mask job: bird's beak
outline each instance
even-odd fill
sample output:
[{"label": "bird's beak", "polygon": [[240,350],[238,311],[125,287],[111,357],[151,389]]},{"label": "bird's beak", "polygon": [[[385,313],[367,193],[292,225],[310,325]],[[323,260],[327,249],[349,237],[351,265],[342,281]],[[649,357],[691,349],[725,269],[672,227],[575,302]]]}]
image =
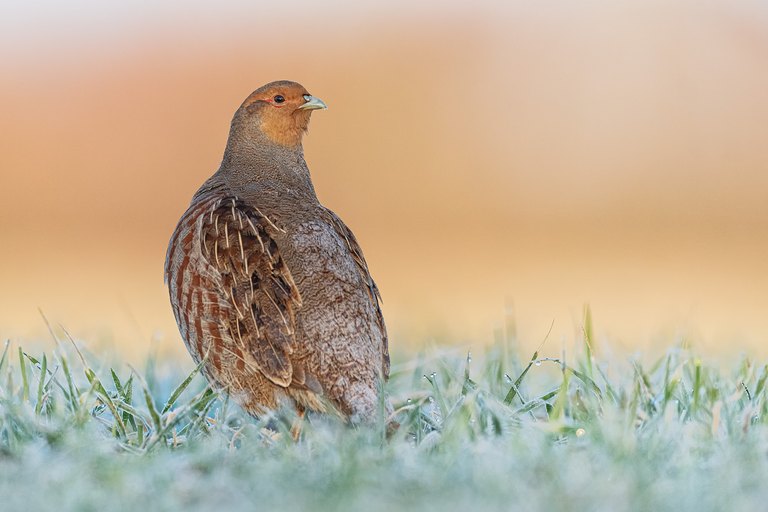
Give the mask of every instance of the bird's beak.
[{"label": "bird's beak", "polygon": [[320,99],[310,95],[304,95],[303,97],[307,102],[298,107],[298,109],[312,110],[319,109],[326,109],[327,107],[325,103]]}]

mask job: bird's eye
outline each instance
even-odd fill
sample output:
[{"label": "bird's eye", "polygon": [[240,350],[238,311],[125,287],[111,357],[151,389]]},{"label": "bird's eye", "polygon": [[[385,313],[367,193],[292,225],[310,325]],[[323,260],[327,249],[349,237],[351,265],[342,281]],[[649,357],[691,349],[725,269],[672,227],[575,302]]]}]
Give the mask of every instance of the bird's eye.
[{"label": "bird's eye", "polygon": [[285,100],[284,96],[280,95],[276,95],[273,99],[275,103],[281,103],[285,102]]}]

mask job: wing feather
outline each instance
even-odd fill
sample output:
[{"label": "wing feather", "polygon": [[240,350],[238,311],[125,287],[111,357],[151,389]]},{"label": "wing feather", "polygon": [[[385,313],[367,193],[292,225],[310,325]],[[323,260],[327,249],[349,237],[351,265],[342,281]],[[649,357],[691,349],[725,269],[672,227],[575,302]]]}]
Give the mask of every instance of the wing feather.
[{"label": "wing feather", "polygon": [[259,370],[274,383],[285,387],[290,386],[295,373],[290,358],[295,340],[295,312],[301,305],[301,297],[291,274],[280,255],[278,247],[271,233],[276,227],[274,222],[236,197],[225,197],[213,203],[209,214],[201,216],[200,234],[202,257],[217,285],[217,291],[223,300],[230,305],[228,318],[223,319],[232,337],[243,353],[251,355]]}]

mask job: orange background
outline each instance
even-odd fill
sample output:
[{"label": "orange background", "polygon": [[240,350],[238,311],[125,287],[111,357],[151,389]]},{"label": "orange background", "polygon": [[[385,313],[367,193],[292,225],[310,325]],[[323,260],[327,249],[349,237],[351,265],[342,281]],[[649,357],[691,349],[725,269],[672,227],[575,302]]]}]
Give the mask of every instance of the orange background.
[{"label": "orange background", "polygon": [[703,348],[765,352],[768,321],[768,11],[757,1],[628,0],[621,2],[527,2],[463,4],[329,4],[323,8],[308,1],[265,5],[227,2],[211,13],[196,3],[164,3],[137,9],[126,4],[10,5],[0,20],[0,336],[31,338],[45,333],[37,309],[89,342],[108,341],[127,353],[144,353],[152,339],[170,351],[181,347],[161,277],[166,241],[194,191],[220,162],[231,114],[252,89],[274,79],[296,79],[330,106],[314,115],[305,151],[321,201],[341,215],[357,234],[382,293],[393,348],[403,350],[429,339],[467,344],[489,343],[511,305],[523,345],[536,346],[554,319],[551,352],[577,339],[583,303],[591,303],[600,342],[633,349],[690,338]]}]

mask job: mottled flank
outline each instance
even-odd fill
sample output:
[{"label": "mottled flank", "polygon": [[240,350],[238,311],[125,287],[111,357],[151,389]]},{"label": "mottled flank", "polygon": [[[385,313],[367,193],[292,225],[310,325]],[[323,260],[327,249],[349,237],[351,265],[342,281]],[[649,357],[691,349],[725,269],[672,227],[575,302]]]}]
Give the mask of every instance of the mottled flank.
[{"label": "mottled flank", "polygon": [[339,413],[353,422],[372,422],[378,411],[380,382],[389,376],[389,360],[386,331],[379,304],[379,296],[356,238],[338,216],[318,203],[303,154],[300,137],[306,130],[312,110],[303,107],[311,96],[302,86],[291,82],[274,82],[254,91],[235,114],[221,168],[195,193],[190,206],[180,220],[169,244],[165,270],[173,311],[186,346],[196,361],[205,360],[204,373],[213,384],[229,392],[254,416],[283,405],[323,412]]}]

